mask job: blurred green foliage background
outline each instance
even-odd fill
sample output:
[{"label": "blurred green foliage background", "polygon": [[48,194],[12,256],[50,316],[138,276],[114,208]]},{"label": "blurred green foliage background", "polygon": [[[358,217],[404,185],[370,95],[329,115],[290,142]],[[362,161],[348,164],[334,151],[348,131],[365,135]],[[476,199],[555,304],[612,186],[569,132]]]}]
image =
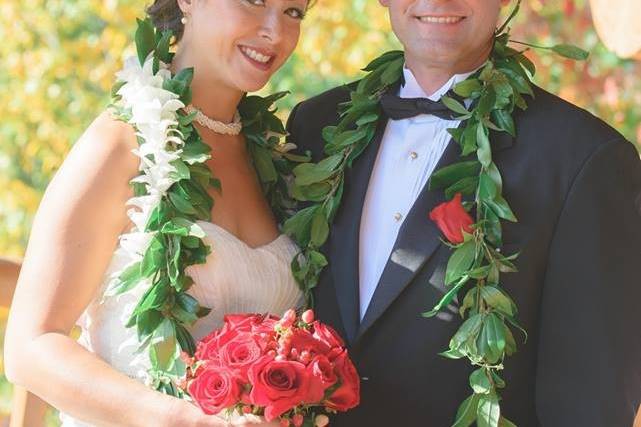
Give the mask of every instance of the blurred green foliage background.
[{"label": "blurred green foliage background", "polygon": [[[114,73],[121,67],[123,58],[133,53],[132,38],[136,17],[141,16],[147,2],[130,0],[0,0],[0,168],[0,255],[23,256],[32,219],[45,188],[73,143],[93,119],[106,107]],[[605,48],[594,31],[587,0],[528,0],[514,27],[515,38],[533,43],[553,45],[562,41],[577,44],[593,53],[588,63],[575,63],[547,55],[529,54],[538,66],[537,84],[591,111],[605,120],[638,145],[641,139],[641,58],[623,60]],[[288,90],[293,93],[280,104],[283,118],[296,102],[329,88],[355,79],[368,60],[387,49],[399,47],[390,29],[385,10],[374,0],[319,0],[310,12],[303,25],[302,37],[296,53],[275,77],[266,91]],[[10,385],[0,380],[0,412],[9,412]]]}]

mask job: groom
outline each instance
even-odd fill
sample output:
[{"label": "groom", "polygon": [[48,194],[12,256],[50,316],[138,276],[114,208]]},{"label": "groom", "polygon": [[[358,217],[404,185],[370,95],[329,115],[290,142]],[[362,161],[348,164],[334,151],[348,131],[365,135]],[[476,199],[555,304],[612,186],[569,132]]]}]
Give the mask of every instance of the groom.
[{"label": "groom", "polygon": [[[505,360],[502,414],[522,427],[630,427],[641,399],[641,163],[635,148],[616,131],[588,113],[536,87],[535,98],[528,98],[528,110],[515,112],[516,139],[504,132],[491,134],[493,157],[503,175],[504,193],[520,222],[505,225],[503,253],[522,252],[517,262],[519,273],[505,275],[502,284],[519,308],[518,319],[529,335],[526,343],[517,335],[518,352]],[[443,198],[441,190],[430,191],[426,185],[432,172],[457,160],[461,152],[445,130],[459,125],[457,121],[422,113],[409,118],[382,118],[372,142],[346,173],[343,200],[324,250],[330,260],[315,291],[317,317],[335,327],[346,339],[361,378],[361,405],[353,411],[334,417],[333,426],[413,426],[440,427],[452,425],[459,403],[471,393],[468,376],[472,369],[466,359],[454,361],[439,356],[461,323],[456,304],[433,319],[422,318],[420,314],[432,308],[444,293],[444,272],[451,250],[439,240],[441,234],[427,215]],[[501,7],[508,6],[509,0],[379,0],[390,14],[392,27],[405,49],[404,83],[394,93],[402,98],[428,97],[435,101],[481,66],[489,56]],[[303,151],[310,151],[315,162],[323,157],[322,128],[338,123],[338,106],[349,99],[350,86],[336,88],[296,106],[288,125],[291,140]]]}]

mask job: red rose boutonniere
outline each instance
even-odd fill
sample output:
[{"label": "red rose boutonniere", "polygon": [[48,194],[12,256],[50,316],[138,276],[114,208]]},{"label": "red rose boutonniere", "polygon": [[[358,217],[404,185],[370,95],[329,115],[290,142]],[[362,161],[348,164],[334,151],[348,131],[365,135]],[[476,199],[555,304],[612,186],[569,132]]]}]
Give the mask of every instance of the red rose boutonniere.
[{"label": "red rose boutonniere", "polygon": [[440,230],[452,244],[459,244],[464,242],[463,232],[472,233],[472,224],[474,224],[474,220],[464,208],[462,204],[462,197],[461,193],[457,193],[451,201],[445,202],[435,207],[429,214],[429,218],[435,222]]}]

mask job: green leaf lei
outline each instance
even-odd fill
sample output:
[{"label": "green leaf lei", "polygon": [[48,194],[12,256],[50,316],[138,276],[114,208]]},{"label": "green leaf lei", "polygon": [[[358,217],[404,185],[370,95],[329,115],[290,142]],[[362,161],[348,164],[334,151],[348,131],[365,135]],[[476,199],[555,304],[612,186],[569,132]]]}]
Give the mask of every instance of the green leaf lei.
[{"label": "green leaf lei", "polygon": [[[134,290],[138,285],[146,283],[147,287],[126,323],[126,327],[136,327],[140,354],[147,353],[151,367],[146,376],[148,384],[159,391],[183,398],[185,394],[178,384],[185,373],[185,366],[180,357],[181,351],[193,356],[196,343],[187,328],[211,311],[185,292],[194,284],[184,270],[191,265],[204,263],[211,249],[203,240],[206,233],[196,224],[197,220],[211,221],[210,214],[214,201],[208,190],[210,186],[222,192],[222,185],[205,163],[210,157],[211,148],[203,142],[192,122],[195,116],[178,109],[175,113],[176,123],[170,127],[169,133],[180,137],[170,137],[164,151],[179,157],[170,163],[174,170],[170,175],[175,182],[169,187],[152,212],[143,230],[138,231],[152,236],[146,250],[137,262],[131,263],[118,275],[107,296],[116,296]],[[275,114],[273,103],[287,93],[277,93],[267,97],[245,96],[238,107],[242,119],[244,135],[265,195],[269,201],[279,222],[283,221],[293,207],[285,177],[291,175],[292,163],[306,161],[305,157],[288,154],[279,143],[285,132],[282,122]],[[174,55],[169,51],[172,32],[157,32],[149,19],[139,20],[135,37],[138,59],[142,67],[153,57],[153,76],[163,78],[158,71],[166,70]],[[186,106],[191,100],[190,84],[194,73],[192,68],[181,71],[162,80],[162,89],[170,92]],[[131,122],[133,115],[132,108],[124,106],[119,90],[126,84],[120,79],[113,87],[111,109],[119,120]],[[131,182],[136,197],[150,196],[149,185],[135,178]],[[139,147],[147,143],[141,137],[140,129],[134,126],[137,132]]]},{"label": "green leaf lei", "polygon": [[[468,286],[460,310],[463,323],[450,341],[448,350],[440,354],[451,359],[467,358],[476,369],[470,376],[471,395],[460,405],[453,425],[458,427],[468,426],[475,422],[481,427],[514,426],[512,422],[501,415],[499,390],[506,386],[500,375],[505,357],[513,354],[518,349],[510,326],[520,329],[528,337],[517,321],[517,306],[501,286],[500,273],[516,272],[515,260],[519,253],[507,256],[499,252],[502,245],[502,220],[516,222],[516,217],[502,194],[503,184],[501,174],[493,161],[489,135],[490,130],[506,132],[515,137],[516,131],[513,115],[515,108],[527,109],[526,96],[534,97],[531,80],[535,73],[535,66],[523,53],[507,45],[510,41],[509,23],[519,11],[520,0],[506,22],[495,32],[493,49],[489,59],[481,69],[453,88],[456,94],[471,101],[470,109],[451,97],[443,97],[443,102],[464,121],[461,127],[448,130],[461,149],[464,160],[436,171],[430,179],[430,189],[442,189],[449,200],[458,192],[475,198],[466,208],[476,211],[476,221],[471,234],[466,234],[463,244],[450,245],[453,250],[447,266],[445,284],[449,289],[431,312],[423,313],[423,317],[432,317],[452,301]],[[368,73],[350,93],[350,101],[341,105],[339,124],[323,129],[326,158],[315,164],[307,163],[299,165],[293,170],[295,177],[293,196],[300,201],[314,202],[285,222],[285,231],[292,236],[302,248],[301,256],[292,263],[295,276],[306,292],[308,304],[313,305],[311,292],[328,260],[318,251],[328,238],[329,227],[340,204],[346,167],[350,167],[371,141],[381,118],[380,96],[401,79],[405,59],[403,51],[390,51],[373,61],[363,70]],[[587,59],[587,53],[573,46],[559,45],[547,49],[570,59]]]}]

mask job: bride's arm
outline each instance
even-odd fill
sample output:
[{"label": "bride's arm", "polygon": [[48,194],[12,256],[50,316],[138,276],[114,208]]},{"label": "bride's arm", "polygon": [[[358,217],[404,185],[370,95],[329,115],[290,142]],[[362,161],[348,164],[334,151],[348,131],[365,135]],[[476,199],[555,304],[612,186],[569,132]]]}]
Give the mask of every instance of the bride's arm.
[{"label": "bride's arm", "polygon": [[94,122],[75,145],[47,189],[36,215],[11,309],[5,340],[5,372],[10,381],[25,387],[59,409],[77,418],[96,425],[138,426],[159,425],[220,425],[214,418],[205,419],[191,404],[159,393],[117,371],[67,336],[80,315],[94,297],[116,246],[118,236],[128,225],[125,202],[133,195],[127,182],[137,173],[138,159],[130,152],[136,145],[134,133],[128,126],[112,119],[105,113]]}]

